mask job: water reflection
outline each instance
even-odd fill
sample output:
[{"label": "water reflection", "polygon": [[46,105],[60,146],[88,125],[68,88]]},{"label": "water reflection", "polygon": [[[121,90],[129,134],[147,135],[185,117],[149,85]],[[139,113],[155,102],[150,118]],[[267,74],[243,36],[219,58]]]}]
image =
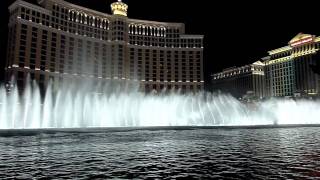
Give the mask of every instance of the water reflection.
[{"label": "water reflection", "polygon": [[224,130],[220,129],[176,130],[145,130],[97,133],[66,133],[42,134],[26,136],[0,137],[0,177],[17,178],[67,178],[76,179],[99,178],[143,178],[159,178],[163,179],[178,178],[197,178],[206,179],[231,177],[241,179],[313,179],[320,176],[320,151],[319,147],[320,139],[319,128],[291,128],[287,129],[242,129]]}]

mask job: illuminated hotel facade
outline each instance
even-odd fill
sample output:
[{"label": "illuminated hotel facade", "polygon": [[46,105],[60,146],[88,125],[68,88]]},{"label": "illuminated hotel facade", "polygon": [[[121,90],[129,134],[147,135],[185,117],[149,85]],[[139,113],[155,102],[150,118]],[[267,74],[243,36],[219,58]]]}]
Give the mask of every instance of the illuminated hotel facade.
[{"label": "illuminated hotel facade", "polygon": [[253,95],[261,98],[265,96],[265,75],[264,68],[265,64],[260,61],[258,61],[252,64],[239,67],[233,67],[225,69],[221,72],[212,75],[212,85],[215,91],[219,91],[229,93],[235,97],[240,98],[248,93],[253,93]]},{"label": "illuminated hotel facade", "polygon": [[19,0],[9,7],[10,14],[9,25],[8,51],[6,69],[6,77],[8,81],[12,77],[16,78],[19,86],[24,86],[29,73],[32,79],[37,80],[41,86],[46,86],[50,78],[57,85],[66,78],[88,79],[92,81],[108,81],[117,82],[121,84],[138,83],[141,91],[146,91],[166,89],[181,89],[185,91],[195,91],[202,90],[204,82],[203,71],[203,35],[186,35],[184,23],[171,23],[132,19],[127,17],[128,6],[120,1],[111,3],[112,15],[103,13],[66,2],[62,0],[37,0],[40,6]]},{"label": "illuminated hotel facade", "polygon": [[[267,53],[270,55],[261,59],[264,68],[261,77],[263,77],[264,81],[261,85],[264,90],[263,97],[283,97],[306,96],[319,96],[320,90],[320,82],[319,75],[314,72],[311,67],[316,65],[320,60],[320,55],[319,51],[320,47],[320,37],[308,34],[299,33],[289,42],[287,46],[272,50]],[[221,73],[213,74],[212,80],[213,86],[213,90],[222,89],[228,92],[231,87],[236,88],[238,87],[224,81],[230,87],[225,86],[221,87],[216,83],[221,81]],[[234,78],[239,78],[240,74],[233,74]],[[254,91],[256,96],[260,95]],[[240,93],[244,96],[244,91]],[[229,77],[231,73],[227,73]]]},{"label": "illuminated hotel facade", "polygon": [[290,41],[287,46],[270,51],[269,52],[270,60],[266,61],[266,76],[267,88],[269,93],[268,96],[306,96],[319,95],[320,92],[319,75],[312,71],[311,65],[316,65],[317,61],[319,62],[320,60],[319,50],[320,46],[320,38],[313,35],[300,33]]}]

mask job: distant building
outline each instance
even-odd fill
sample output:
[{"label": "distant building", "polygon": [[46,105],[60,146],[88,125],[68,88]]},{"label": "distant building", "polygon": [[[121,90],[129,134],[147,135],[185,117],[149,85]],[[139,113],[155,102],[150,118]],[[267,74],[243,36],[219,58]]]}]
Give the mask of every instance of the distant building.
[{"label": "distant building", "polygon": [[265,96],[265,83],[264,64],[260,60],[252,64],[239,67],[234,67],[225,69],[221,72],[212,75],[212,86],[214,91],[219,91],[229,93],[234,96],[238,98],[242,98],[246,94],[250,93],[254,96],[261,98]]},{"label": "distant building", "polygon": [[[282,97],[305,96],[319,96],[320,90],[320,82],[319,75],[313,70],[314,68],[320,60],[320,55],[319,51],[320,47],[320,37],[308,34],[298,33],[288,44],[288,46],[282,47],[268,52],[269,56],[262,58],[257,69],[253,67],[254,64],[236,68],[227,69],[220,73],[214,74],[212,77],[212,82],[213,90],[219,90],[230,93],[237,97],[240,97],[245,95],[247,91],[252,91],[255,96],[266,97]],[[255,73],[248,70],[247,72],[240,69],[250,69],[250,66],[253,70],[260,69],[264,70],[262,71],[258,79],[262,79],[263,83],[257,82],[252,80]]]},{"label": "distant building", "polygon": [[186,35],[184,23],[171,23],[132,19],[127,17],[128,6],[120,1],[111,4],[112,15],[107,14],[66,2],[62,0],[38,0],[40,6],[18,0],[9,7],[10,14],[9,25],[8,54],[6,68],[6,78],[8,82],[12,76],[16,78],[20,87],[25,86],[27,74],[39,82],[40,86],[45,87],[49,79],[53,79],[55,87],[66,78],[89,79],[90,81],[105,82],[110,81],[122,84],[135,83],[139,84],[141,91],[160,90],[164,88],[170,89],[174,88],[189,91],[195,91],[202,90],[204,82],[203,71],[203,35]]}]

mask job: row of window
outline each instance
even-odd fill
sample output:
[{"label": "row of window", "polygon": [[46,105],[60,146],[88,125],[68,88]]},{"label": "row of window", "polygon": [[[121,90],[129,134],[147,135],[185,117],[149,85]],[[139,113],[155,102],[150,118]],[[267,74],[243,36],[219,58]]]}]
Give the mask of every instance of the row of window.
[{"label": "row of window", "polygon": [[218,75],[214,75],[213,79],[216,80],[214,79],[219,79],[227,77],[231,77],[242,74],[248,72],[250,72],[250,69],[246,68],[248,69],[243,69],[236,71],[228,73],[223,73]]},{"label": "row of window", "polygon": [[[19,67],[26,67],[27,63],[30,69],[36,69],[37,50],[40,54],[40,58],[39,69],[43,71],[48,70],[52,72],[58,71],[61,73],[87,73],[90,68],[89,73],[97,75],[98,71],[101,67],[101,59],[107,60],[106,54],[102,53],[103,57],[101,57],[101,44],[97,43],[92,43],[88,40],[85,48],[81,39],[76,40],[75,38],[71,37],[65,38],[67,37],[61,34],[61,40],[60,47],[57,47],[57,33],[51,33],[51,39],[52,40],[48,41],[48,31],[44,30],[40,30],[37,28],[33,27],[31,32],[32,36],[31,41],[27,42],[26,40],[28,29],[27,25],[22,24],[21,29],[19,61]],[[123,66],[122,61],[123,51],[123,47],[119,46],[118,50],[119,54],[117,58],[119,62],[118,67],[119,74],[116,75],[122,77],[122,72]],[[37,38],[41,38],[41,36],[38,36],[41,31],[42,33],[42,39],[40,45],[41,49],[38,49]],[[111,71],[113,71],[115,61],[111,61]],[[26,52],[30,51],[30,56],[26,58]],[[110,66],[106,66],[105,60],[102,67],[107,68]],[[103,45],[103,50],[107,49],[105,45]],[[87,62],[84,61],[83,57],[86,57]],[[107,70],[105,70],[103,74],[106,74]],[[64,52],[67,48],[68,53]],[[50,47],[48,43],[52,44],[50,49]],[[31,48],[27,50],[26,47]],[[58,51],[60,54],[58,57]],[[84,48],[86,51],[83,51]],[[28,42],[29,44],[27,47]]]},{"label": "row of window", "polygon": [[23,7],[21,7],[21,13],[20,17],[23,19],[37,23],[42,24],[46,26],[51,26],[57,29],[59,29],[76,34],[82,35],[99,39],[106,40],[108,39],[108,31],[106,31],[94,26],[84,25],[78,23],[72,22],[68,22],[67,17],[61,16],[60,18],[54,17],[50,18],[48,15],[42,14],[33,10],[30,10]]},{"label": "row of window", "polygon": [[144,87],[147,92],[150,91],[155,90],[157,91],[165,89],[169,90],[173,89],[178,90],[178,89],[185,90],[199,90],[201,89],[201,85],[179,85],[163,84],[145,84],[145,86]]},{"label": "row of window", "polygon": [[280,53],[272,55],[271,60],[274,59],[280,58],[284,57],[289,56],[293,53],[299,53],[306,52],[311,50],[318,49],[320,48],[320,43],[314,43],[310,44],[311,43],[300,46],[295,47],[290,50]]},{"label": "row of window", "polygon": [[7,56],[8,63],[7,66],[11,64],[13,64],[14,54],[15,51],[14,51],[16,44],[16,29],[17,25],[16,24],[9,27],[8,38]]},{"label": "row of window", "polygon": [[60,7],[59,5],[55,4],[53,6],[53,16],[70,21],[71,21],[82,24],[98,28],[107,29],[108,29],[109,24],[109,20],[105,18],[95,16],[82,12],[72,9],[68,9],[64,7]]},{"label": "row of window", "polygon": [[154,37],[146,37],[130,35],[129,38],[129,44],[143,46],[150,46],[169,47],[190,48],[202,48],[202,40],[200,39],[170,39]]},{"label": "row of window", "polygon": [[270,67],[270,69],[280,69],[288,67],[291,68],[293,64],[292,62],[288,62],[286,63],[282,63],[274,64],[268,67]]},{"label": "row of window", "polygon": [[[199,90],[203,87],[200,85],[187,85],[179,84],[181,85],[175,84],[166,83],[158,84],[160,83],[155,84],[151,83],[146,83],[148,84],[141,85],[141,88],[147,91],[156,90],[160,90],[165,89],[169,90],[174,89],[179,90],[177,89],[186,90]],[[44,83],[46,79],[50,79],[55,81],[56,80],[60,80],[58,81],[63,82],[64,78],[62,77],[57,77],[52,75],[46,74],[38,74],[26,72],[18,71],[17,74],[17,79],[20,83],[22,85],[21,88],[25,82],[27,78],[28,74],[33,81],[35,79],[39,81],[39,83]]]},{"label": "row of window", "polygon": [[166,37],[166,28],[164,27],[158,27],[148,26],[144,26],[138,25],[140,26],[129,24],[129,34],[139,35],[148,36],[165,37]]},{"label": "row of window", "polygon": [[[76,34],[106,40],[108,39],[108,33],[109,25],[109,21],[106,19],[97,18],[93,16],[89,16],[82,13],[76,12],[57,5],[53,5],[53,15],[51,18],[50,16],[36,11],[21,7],[21,18],[27,20],[49,26]],[[179,29],[167,29],[163,27],[156,28],[152,27],[137,26],[131,24],[128,26],[129,30],[124,29],[125,24],[121,21],[114,21],[113,24],[113,29],[119,31],[123,31],[123,33],[115,34],[115,35],[120,37],[115,40],[123,39],[124,33],[129,32],[130,34],[143,35],[148,35],[156,37],[167,37],[168,39],[166,41],[167,45],[162,45],[167,47],[175,46],[175,44],[180,43],[179,47],[202,47],[202,43],[201,40],[195,40],[195,42],[186,42],[190,40],[182,40],[179,42],[174,40],[179,38]],[[143,45],[142,39],[139,39],[138,36],[130,36],[132,40],[130,44],[134,44]],[[158,46],[156,42],[153,46]],[[168,30],[168,36],[165,34]],[[151,46],[152,42],[149,43]],[[161,46],[160,42],[159,46]]]}]

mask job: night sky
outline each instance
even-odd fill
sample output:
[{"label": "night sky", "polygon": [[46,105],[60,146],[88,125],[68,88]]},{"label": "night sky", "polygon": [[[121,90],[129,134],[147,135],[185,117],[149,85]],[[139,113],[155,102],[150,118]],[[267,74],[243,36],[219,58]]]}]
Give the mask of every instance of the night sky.
[{"label": "night sky", "polygon": [[[266,51],[285,46],[290,39],[300,32],[308,33],[316,35],[320,35],[320,12],[318,7],[314,2],[305,0],[298,3],[293,1],[281,2],[275,0],[243,1],[232,1],[228,0],[220,1],[198,1],[166,0],[124,0],[129,6],[128,17],[133,18],[158,21],[181,22],[186,24],[186,34],[205,34],[205,39],[204,52],[205,80],[208,84],[210,74],[231,66],[239,66],[247,64],[267,55]],[[3,74],[6,50],[8,12],[7,7],[15,0],[1,0],[0,4],[1,12],[0,46],[1,54],[1,73]],[[115,0],[66,0],[70,2],[106,13],[111,13],[110,4]],[[35,3],[37,0],[26,0]]]}]

